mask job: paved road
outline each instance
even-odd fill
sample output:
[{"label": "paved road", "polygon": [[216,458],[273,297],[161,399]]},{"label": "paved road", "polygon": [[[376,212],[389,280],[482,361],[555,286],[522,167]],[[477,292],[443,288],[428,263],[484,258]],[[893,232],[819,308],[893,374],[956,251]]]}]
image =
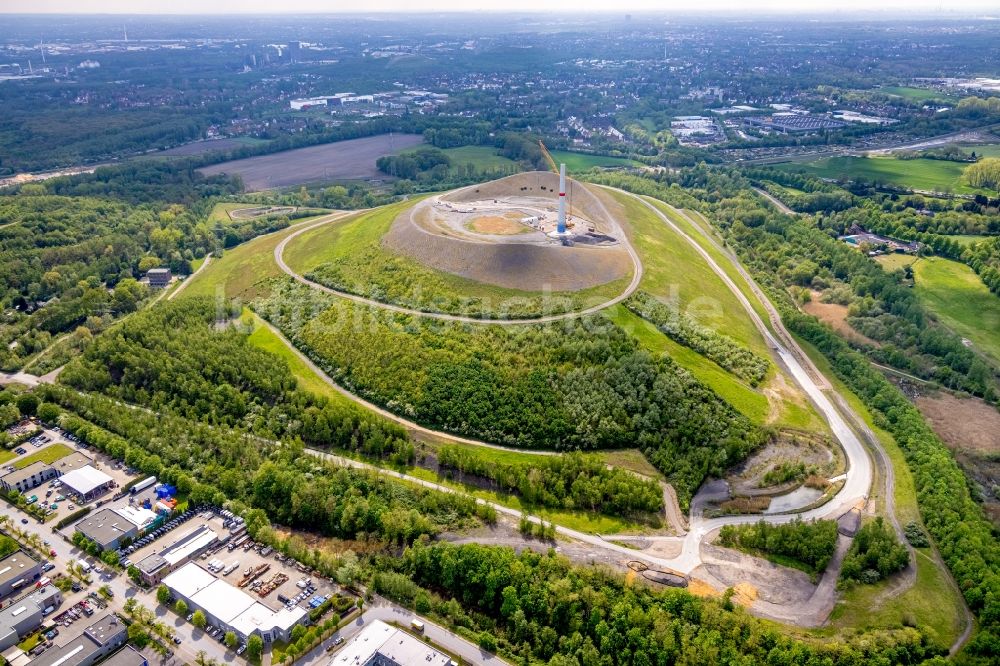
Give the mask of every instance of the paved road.
[{"label": "paved road", "polygon": [[615,225],[622,242],[632,259],[634,268],[631,282],[622,293],[606,302],[582,310],[533,318],[507,319],[493,319],[423,311],[386,303],[322,285],[308,279],[296,272],[287,265],[283,258],[284,249],[290,241],[302,234],[328,223],[332,219],[325,219],[297,230],[283,239],[274,250],[274,258],[281,270],[299,282],[318,290],[361,304],[411,316],[461,323],[509,325],[540,324],[583,317],[600,311],[619,303],[630,296],[637,289],[642,278],[643,268],[638,254],[625,235],[601,202],[601,206],[607,219]]},{"label": "paved road", "polygon": [[171,300],[183,291],[192,280],[208,266],[212,259],[212,254],[208,253],[203,261],[196,271],[183,280],[179,286],[167,297],[167,300]]},{"label": "paved road", "polygon": [[[106,578],[92,575],[94,582],[89,589],[94,591],[106,583],[115,595],[108,608],[124,615],[123,607],[126,599],[135,597],[140,604],[152,610],[171,627],[182,640],[180,646],[169,642],[169,646],[175,653],[173,660],[194,665],[197,652],[204,649],[207,656],[221,663],[228,663],[236,661],[236,655],[211,638],[199,640],[202,633],[189,624],[172,622],[173,614],[158,606],[154,593],[140,590],[123,573]],[[70,559],[81,560],[89,557],[54,531],[53,527],[43,524],[16,508],[4,502],[0,506],[0,513],[9,516],[19,527],[36,534],[41,538],[49,541],[52,549],[56,551],[54,562],[58,567],[53,573],[63,570]],[[90,623],[84,618],[62,630],[56,644],[64,644]],[[70,601],[78,601],[75,596],[67,599],[54,615],[71,606]],[[28,518],[29,524],[20,524],[23,518]]]},{"label": "paved road", "polygon": [[783,213],[787,215],[798,215],[798,214],[777,198],[765,190],[757,187],[753,187],[753,190],[770,202]]},{"label": "paved road", "polygon": [[[763,516],[769,522],[786,522],[798,515],[804,519],[837,517],[867,500],[873,477],[871,460],[861,440],[826,394],[814,377],[823,375],[814,366],[810,367],[801,360],[808,358],[784,327],[776,310],[759,288],[738,262],[734,263],[767,310],[776,335],[766,326],[742,291],[710,254],[696,241],[647,199],[636,197],[693,248],[732,291],[780,361],[807,395],[827,422],[834,436],[844,449],[848,464],[847,476],[844,485],[835,497],[821,507],[796,514]],[[735,516],[711,519],[705,519],[693,509],[690,530],[684,539],[681,554],[672,560],[672,568],[687,574],[700,564],[699,546],[706,534],[726,524],[741,524],[757,522],[761,516]],[[696,223],[694,229],[701,229]]]}]

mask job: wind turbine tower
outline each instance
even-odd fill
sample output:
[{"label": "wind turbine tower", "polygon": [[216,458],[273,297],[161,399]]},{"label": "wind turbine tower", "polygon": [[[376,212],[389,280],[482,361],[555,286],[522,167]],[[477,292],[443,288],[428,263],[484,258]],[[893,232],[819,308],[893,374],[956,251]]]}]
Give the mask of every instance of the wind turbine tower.
[{"label": "wind turbine tower", "polygon": [[558,213],[557,234],[562,235],[566,235],[566,168],[564,163],[560,164],[559,195]]}]

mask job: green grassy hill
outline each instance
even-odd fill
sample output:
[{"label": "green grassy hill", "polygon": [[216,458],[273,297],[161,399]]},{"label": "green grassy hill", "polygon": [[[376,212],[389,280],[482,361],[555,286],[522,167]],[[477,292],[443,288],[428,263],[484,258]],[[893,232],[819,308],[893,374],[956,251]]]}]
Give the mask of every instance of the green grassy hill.
[{"label": "green grassy hill", "polygon": [[913,264],[917,292],[923,302],[947,326],[963,337],[971,341],[975,348],[991,358],[996,363],[1000,364],[1000,298],[990,292],[973,270],[962,263],[936,257],[922,259]]}]

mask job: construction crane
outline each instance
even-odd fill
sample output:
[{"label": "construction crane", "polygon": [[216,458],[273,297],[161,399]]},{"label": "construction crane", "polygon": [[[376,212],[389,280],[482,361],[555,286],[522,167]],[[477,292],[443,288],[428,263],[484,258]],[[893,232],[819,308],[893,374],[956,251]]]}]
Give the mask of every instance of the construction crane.
[{"label": "construction crane", "polygon": [[550,169],[555,173],[559,173],[559,168],[554,159],[544,144],[540,139],[538,142],[541,152],[543,156],[546,160],[548,164]]}]

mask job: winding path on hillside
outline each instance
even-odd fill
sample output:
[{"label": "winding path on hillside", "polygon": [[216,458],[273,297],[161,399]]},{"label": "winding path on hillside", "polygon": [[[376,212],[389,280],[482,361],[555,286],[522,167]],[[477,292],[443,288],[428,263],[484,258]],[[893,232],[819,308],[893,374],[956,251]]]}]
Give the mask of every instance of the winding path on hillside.
[{"label": "winding path on hillside", "polygon": [[794,216],[798,214],[779,199],[762,188],[753,187],[754,192],[755,191],[765,199],[775,206],[778,210],[784,214]]},{"label": "winding path on hillside", "polygon": [[[691,224],[740,276],[765,310],[766,324],[741,289],[710,253],[686,231],[645,198],[616,190],[639,201],[696,251],[734,294],[781,364],[802,388],[824,418],[845,452],[848,463],[845,484],[831,500],[821,506],[800,513],[734,516],[706,519],[697,500],[692,505],[689,532],[680,536],[661,536],[653,538],[680,544],[680,553],[674,557],[658,556],[611,542],[599,535],[557,526],[557,532],[576,541],[665,569],[688,574],[705,563],[702,546],[714,531],[725,525],[754,523],[762,519],[772,523],[782,523],[796,519],[836,518],[844,513],[867,502],[874,477],[870,449],[886,470],[881,479],[885,484],[886,509],[894,526],[899,529],[893,502],[892,468],[877,440],[861,419],[834,389],[785,328],[776,309],[732,252],[722,246],[698,223],[681,211],[670,209]],[[281,241],[274,251],[275,261],[283,271],[307,286],[370,306],[420,317],[481,324],[536,324],[584,316],[611,306],[632,292],[641,278],[641,262],[635,254],[636,272],[631,290],[617,299],[582,311],[526,320],[488,320],[408,309],[341,292],[319,285],[296,274],[282,261],[283,250],[292,238],[332,221],[324,219],[298,229]],[[756,611],[774,619],[809,626],[823,623],[836,601],[835,584],[840,565],[833,563],[808,601],[779,607],[765,604]],[[269,328],[326,383],[356,403],[413,430],[436,438],[498,449],[506,448],[423,427],[370,403],[341,387],[268,323]],[[443,485],[411,477],[405,474],[323,452],[309,450],[310,454],[344,465],[369,469],[443,492],[461,492]],[[493,502],[486,502],[502,514],[537,521],[536,517]],[[615,535],[614,540],[628,541],[629,536]],[[900,584],[904,590],[910,587],[909,580]],[[636,252],[626,240],[630,253]],[[846,548],[841,542],[838,552]]]},{"label": "winding path on hillside", "polygon": [[[797,517],[805,519],[837,517],[867,501],[873,477],[872,463],[860,438],[824,391],[829,385],[784,327],[777,311],[748,274],[741,270],[741,275],[767,310],[774,333],[767,326],[739,287],[728,274],[698,242],[646,199],[621,190],[615,190],[640,202],[696,251],[733,293],[781,363],[805,392],[826,420],[832,432],[843,448],[848,461],[848,469],[844,485],[832,499],[822,506],[801,513],[769,515],[762,518],[773,523],[787,522]],[[654,557],[609,543],[599,536],[583,534],[574,530],[560,529],[561,533],[595,545],[627,553],[656,565],[688,574],[701,564],[700,546],[707,534],[727,524],[747,524],[762,520],[760,515],[733,516],[711,519],[702,518],[699,511],[693,510],[688,534],[676,538],[682,542],[681,554],[673,558]],[[291,233],[275,249],[275,260],[284,272],[306,285],[360,303],[414,316],[474,323],[494,323],[504,325],[519,323],[541,323],[580,316],[609,307],[609,303],[583,311],[530,320],[485,320],[435,313],[429,313],[387,304],[331,289],[308,280],[291,270],[282,258],[284,249],[290,239],[326,223],[322,221]],[[318,367],[311,365],[319,375],[332,382]],[[439,435],[443,434],[423,427],[426,432]],[[635,283],[642,274],[637,270]],[[637,269],[642,265],[636,256]]]},{"label": "winding path on hillside", "polygon": [[511,318],[499,319],[459,315],[419,310],[380,301],[326,286],[313,281],[294,271],[285,261],[283,257],[284,251],[289,242],[301,235],[336,220],[325,219],[299,229],[285,237],[274,249],[274,260],[282,271],[297,281],[314,289],[360,304],[417,317],[460,323],[510,325],[542,324],[583,317],[599,312],[623,301],[634,293],[638,288],[643,275],[643,265],[637,252],[628,240],[624,231],[607,210],[602,201],[599,203],[607,219],[617,227],[622,243],[633,263],[633,274],[630,283],[624,291],[608,301],[580,310],[531,318]]}]

